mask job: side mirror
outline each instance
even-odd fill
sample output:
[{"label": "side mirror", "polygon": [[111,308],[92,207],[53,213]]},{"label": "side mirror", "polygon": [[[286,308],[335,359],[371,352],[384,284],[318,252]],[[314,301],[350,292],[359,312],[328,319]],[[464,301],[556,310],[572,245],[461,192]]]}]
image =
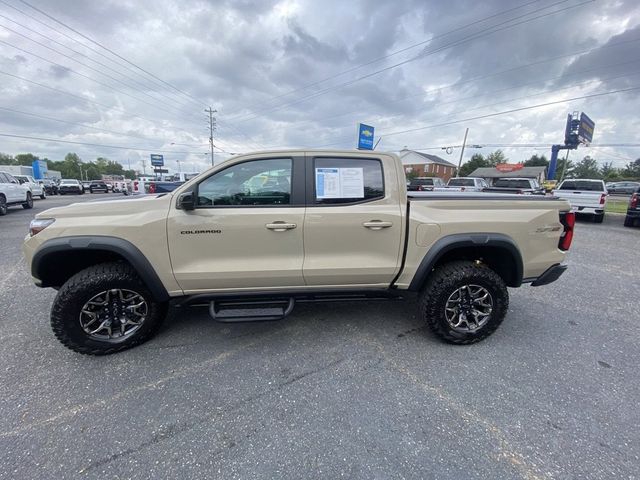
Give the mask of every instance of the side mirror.
[{"label": "side mirror", "polygon": [[177,208],[185,210],[191,210],[195,209],[195,196],[193,192],[186,192],[179,195],[177,202]]}]

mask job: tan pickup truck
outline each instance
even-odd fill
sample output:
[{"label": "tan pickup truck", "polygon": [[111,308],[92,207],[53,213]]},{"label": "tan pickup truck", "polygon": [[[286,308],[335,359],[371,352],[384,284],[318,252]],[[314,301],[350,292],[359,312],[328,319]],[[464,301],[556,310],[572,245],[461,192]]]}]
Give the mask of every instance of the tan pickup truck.
[{"label": "tan pickup truck", "polygon": [[291,312],[296,301],[398,298],[418,294],[421,317],[439,337],[454,344],[476,343],[494,332],[507,314],[509,287],[545,285],[557,279],[567,267],[563,263],[573,235],[574,218],[567,201],[550,198],[476,193],[407,193],[403,166],[395,154],[354,151],[276,151],[239,156],[214,167],[170,193],[139,198],[77,204],[45,211],[35,217],[23,247],[36,285],[59,289],[51,311],[52,328],[60,341],[72,350],[89,354],[109,354],[144,342],[159,328],[169,306],[209,305],[211,315],[218,321],[231,322],[280,319]]}]

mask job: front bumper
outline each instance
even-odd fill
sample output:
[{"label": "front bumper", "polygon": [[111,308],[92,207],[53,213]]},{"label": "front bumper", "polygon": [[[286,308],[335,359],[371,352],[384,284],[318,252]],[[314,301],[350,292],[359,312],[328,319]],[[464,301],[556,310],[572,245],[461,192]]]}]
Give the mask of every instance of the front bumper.
[{"label": "front bumper", "polygon": [[557,264],[548,269],[541,275],[534,280],[531,284],[531,286],[540,286],[549,284],[555,281],[565,272],[568,267],[567,265]]}]

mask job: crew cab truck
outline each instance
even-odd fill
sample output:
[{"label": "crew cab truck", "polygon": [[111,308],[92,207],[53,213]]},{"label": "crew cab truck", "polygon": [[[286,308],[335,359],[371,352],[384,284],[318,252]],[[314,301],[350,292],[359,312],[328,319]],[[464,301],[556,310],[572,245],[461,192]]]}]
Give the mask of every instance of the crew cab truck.
[{"label": "crew cab truck", "polygon": [[561,182],[553,193],[557,197],[565,199],[570,202],[572,211],[581,214],[586,214],[591,215],[595,223],[602,223],[604,219],[606,205],[608,194],[604,182],[596,179],[568,179]]},{"label": "crew cab truck", "polygon": [[169,193],[124,201],[95,202],[50,209],[35,216],[23,249],[36,285],[59,289],[51,310],[51,324],[57,338],[70,349],[87,354],[108,354],[139,344],[156,333],[171,301],[175,307],[207,304],[212,318],[226,323],[284,318],[299,301],[360,299],[369,300],[419,296],[420,315],[439,337],[454,344],[469,344],[485,338],[497,329],[508,311],[508,287],[549,284],[568,268],[563,263],[572,239],[574,220],[567,200],[519,195],[421,193],[420,198],[407,197],[404,169],[399,157],[389,153],[320,150],[263,152],[236,157],[212,168]]},{"label": "crew cab truck", "polygon": [[23,184],[10,173],[0,171],[0,216],[6,215],[8,210],[8,206],[20,205],[25,209],[29,209],[33,208],[33,195],[30,188],[27,185]]}]

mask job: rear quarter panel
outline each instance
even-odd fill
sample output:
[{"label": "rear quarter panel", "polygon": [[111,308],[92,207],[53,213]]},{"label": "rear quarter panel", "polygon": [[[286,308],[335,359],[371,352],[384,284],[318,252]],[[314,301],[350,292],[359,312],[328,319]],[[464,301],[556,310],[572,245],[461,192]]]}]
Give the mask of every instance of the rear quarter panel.
[{"label": "rear quarter panel", "polygon": [[398,288],[407,288],[423,258],[436,241],[448,235],[478,233],[499,233],[509,236],[519,248],[523,261],[523,278],[538,277],[549,267],[564,260],[566,253],[558,249],[557,245],[563,228],[559,220],[559,211],[570,211],[569,203],[563,200],[539,200],[528,197],[518,200],[488,200],[475,197],[467,199],[426,199],[411,201],[409,231],[405,267],[397,282]]}]

